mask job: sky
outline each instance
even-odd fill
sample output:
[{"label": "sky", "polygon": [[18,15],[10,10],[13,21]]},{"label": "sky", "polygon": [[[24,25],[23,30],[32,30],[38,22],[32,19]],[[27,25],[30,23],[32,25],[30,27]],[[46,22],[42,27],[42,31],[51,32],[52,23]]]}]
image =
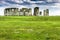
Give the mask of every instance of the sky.
[{"label": "sky", "polygon": [[[60,0],[0,0],[0,8],[3,7],[8,7],[6,6],[14,7],[15,5],[15,7],[19,6],[20,8],[21,5],[27,7],[32,7],[30,8],[35,7],[40,7],[40,10],[43,11],[43,10],[48,8],[50,11],[50,15],[60,15]],[[0,9],[0,11],[1,11],[1,10]]]}]

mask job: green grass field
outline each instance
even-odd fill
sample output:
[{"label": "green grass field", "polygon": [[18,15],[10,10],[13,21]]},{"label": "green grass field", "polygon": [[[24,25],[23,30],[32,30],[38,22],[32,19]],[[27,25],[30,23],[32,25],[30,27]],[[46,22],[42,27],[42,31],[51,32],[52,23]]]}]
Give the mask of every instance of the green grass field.
[{"label": "green grass field", "polygon": [[51,17],[44,16],[46,17],[40,16],[42,17],[34,16],[0,16],[0,40],[60,40],[60,16],[49,16]]}]

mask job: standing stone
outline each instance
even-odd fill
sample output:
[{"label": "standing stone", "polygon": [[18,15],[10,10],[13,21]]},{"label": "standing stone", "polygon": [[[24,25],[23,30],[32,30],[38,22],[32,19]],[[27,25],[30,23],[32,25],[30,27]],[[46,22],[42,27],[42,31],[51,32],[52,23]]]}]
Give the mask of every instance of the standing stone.
[{"label": "standing stone", "polygon": [[45,16],[49,16],[49,9],[45,9],[47,10],[44,10],[44,14],[43,15]]},{"label": "standing stone", "polygon": [[34,10],[34,16],[38,16],[39,12],[39,7],[35,7]]},{"label": "standing stone", "polygon": [[39,15],[41,16],[42,14],[41,10]]},{"label": "standing stone", "polygon": [[4,15],[7,16],[16,16],[17,15],[18,16],[19,15],[18,8],[6,8],[4,12]]},{"label": "standing stone", "polygon": [[46,9],[46,16],[49,16],[49,9]]}]

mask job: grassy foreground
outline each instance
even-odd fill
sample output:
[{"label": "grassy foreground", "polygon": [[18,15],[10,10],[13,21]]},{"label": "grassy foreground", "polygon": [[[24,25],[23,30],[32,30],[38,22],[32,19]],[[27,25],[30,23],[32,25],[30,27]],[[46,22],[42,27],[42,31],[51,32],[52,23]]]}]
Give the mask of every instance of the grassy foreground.
[{"label": "grassy foreground", "polygon": [[0,16],[0,40],[60,40],[60,16],[57,16],[55,17],[56,16],[52,17],[54,16],[49,17],[45,17],[31,16]]}]

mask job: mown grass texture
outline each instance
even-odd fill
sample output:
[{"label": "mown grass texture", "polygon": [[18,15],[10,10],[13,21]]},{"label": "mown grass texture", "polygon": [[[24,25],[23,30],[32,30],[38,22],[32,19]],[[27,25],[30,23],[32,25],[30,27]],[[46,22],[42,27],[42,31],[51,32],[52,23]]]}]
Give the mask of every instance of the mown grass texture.
[{"label": "mown grass texture", "polygon": [[41,17],[37,16],[0,16],[0,40],[60,40],[60,16],[48,16],[50,17],[46,16],[39,16]]}]

